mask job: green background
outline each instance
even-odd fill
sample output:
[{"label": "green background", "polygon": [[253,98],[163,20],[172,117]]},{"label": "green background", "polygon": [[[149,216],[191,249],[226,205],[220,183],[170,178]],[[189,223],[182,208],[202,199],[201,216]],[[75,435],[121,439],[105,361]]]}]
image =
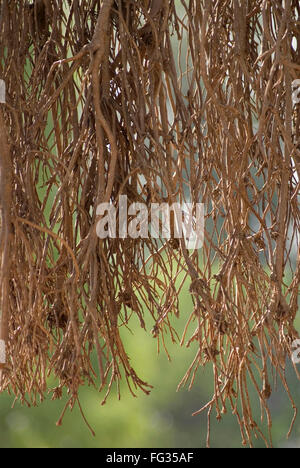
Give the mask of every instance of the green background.
[{"label": "green background", "polygon": [[[200,408],[210,400],[213,390],[213,383],[210,364],[199,371],[192,389],[176,391],[177,386],[188,368],[197,350],[196,342],[191,349],[182,348],[177,344],[170,344],[168,348],[172,359],[170,363],[163,351],[157,356],[157,345],[151,334],[151,323],[149,323],[146,332],[136,324],[131,325],[132,334],[127,331],[123,332],[126,351],[132,359],[133,366],[141,378],[154,386],[149,397],[138,391],[138,398],[133,398],[123,382],[121,402],[113,390],[105,406],[100,405],[105,394],[100,395],[94,388],[84,387],[80,393],[80,401],[89,422],[96,433],[96,437],[92,437],[76,406],[72,413],[67,412],[62,427],[56,427],[56,423],[67,400],[65,395],[64,400],[52,402],[48,399],[37,407],[27,408],[16,402],[13,409],[11,409],[15,397],[5,394],[0,395],[0,448],[39,447],[49,448],[80,447],[84,448],[95,447],[123,447],[192,448],[205,446],[207,425],[206,414],[192,418],[192,413]],[[296,422],[291,438],[287,442],[286,437],[293,414],[290,402],[282,386],[278,382],[278,390],[274,390],[269,402],[273,418],[273,441],[275,447],[300,447],[300,417]],[[241,447],[240,431],[235,418],[229,412],[220,423],[212,415],[211,447]],[[181,296],[181,318],[173,320],[176,330],[183,330],[184,325],[192,310],[192,305],[186,289]],[[291,387],[295,402],[300,409],[300,383],[296,378],[289,362],[287,364],[287,379]],[[182,60],[185,60],[187,44],[183,44]],[[263,441],[259,440],[254,442],[256,447],[264,447]],[[47,190],[40,188],[41,199]],[[300,331],[300,322],[299,317],[295,327]],[[259,410],[257,406],[257,418],[259,421]],[[51,121],[47,130],[51,130]],[[55,386],[49,382],[49,388]],[[254,396],[254,402],[258,403]]]},{"label": "green background", "polygon": [[[56,427],[56,423],[67,399],[52,402],[49,398],[37,407],[28,408],[16,403],[14,409],[10,409],[15,398],[8,395],[0,395],[0,447],[19,448],[17,447],[73,448],[111,447],[186,448],[205,447],[206,435],[206,414],[192,417],[192,413],[204,405],[210,398],[213,390],[210,364],[199,371],[192,390],[183,389],[176,391],[177,385],[184,375],[197,349],[196,342],[190,350],[173,343],[168,348],[173,361],[169,362],[163,349],[158,356],[156,340],[152,338],[149,325],[146,332],[133,322],[132,333],[125,329],[122,333],[126,344],[126,349],[139,376],[154,386],[150,396],[145,395],[140,391],[137,398],[132,398],[123,381],[121,401],[113,390],[105,406],[100,406],[104,394],[100,394],[93,388],[85,387],[81,390],[80,400],[87,418],[96,433],[96,437],[92,436],[85,424],[76,406],[72,413],[67,412],[62,427]],[[300,447],[300,421],[298,418],[291,438],[287,442],[286,437],[293,413],[288,398],[280,384],[274,392],[269,402],[273,417],[273,441],[275,447]],[[229,412],[221,422],[217,422],[214,414],[212,418],[211,447],[241,447],[240,431],[235,418]],[[181,331],[192,309],[187,291],[183,291],[181,298],[181,319],[174,318],[173,324]],[[287,363],[287,378],[296,402],[300,408],[300,386],[289,363]],[[254,442],[256,447],[264,447],[263,442],[259,440]],[[259,421],[259,408],[257,408],[257,418]],[[299,320],[297,324],[299,330]]]}]

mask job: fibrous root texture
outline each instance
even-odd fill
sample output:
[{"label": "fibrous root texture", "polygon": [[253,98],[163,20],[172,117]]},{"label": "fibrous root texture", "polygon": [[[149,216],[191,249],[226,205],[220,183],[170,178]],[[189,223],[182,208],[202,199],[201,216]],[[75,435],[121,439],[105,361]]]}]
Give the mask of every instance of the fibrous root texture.
[{"label": "fibrous root texture", "polygon": [[[262,437],[271,446],[271,416],[268,404],[276,379],[282,381],[296,415],[296,409],[285,378],[285,365],[292,360],[292,345],[299,336],[295,327],[299,281],[299,176],[300,168],[299,111],[300,45],[298,0],[101,0],[34,0],[2,0],[0,15],[0,77],[6,85],[6,102],[0,104],[1,308],[1,339],[6,345],[6,363],[2,364],[0,390],[12,393],[22,402],[33,406],[48,393],[48,376],[57,379],[52,398],[60,398],[66,387],[70,396],[65,409],[78,403],[78,387],[87,383],[102,390],[104,401],[122,377],[133,394],[150,391],[151,386],[137,375],[131,364],[122,335],[122,327],[130,327],[131,320],[145,329],[145,339],[152,334],[162,349],[171,341],[191,347],[196,354],[179,385],[200,385],[199,368],[209,365],[213,371],[214,391],[210,401],[198,412],[207,411],[209,427],[211,414],[221,419],[227,411],[234,413],[240,426],[243,444],[252,446],[255,438]],[[127,195],[129,203],[204,203],[205,225],[203,249],[188,251],[183,239],[131,238],[97,238],[97,205],[105,202],[117,206],[119,195]],[[181,290],[190,291],[191,309],[178,307]],[[255,417],[249,391],[260,402],[262,422]],[[178,316],[187,322],[183,330],[177,331]]]}]

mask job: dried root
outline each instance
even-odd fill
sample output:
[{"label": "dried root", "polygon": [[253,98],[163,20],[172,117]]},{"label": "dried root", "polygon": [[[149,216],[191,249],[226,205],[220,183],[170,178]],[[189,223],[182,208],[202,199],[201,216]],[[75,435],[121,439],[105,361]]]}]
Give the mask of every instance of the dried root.
[{"label": "dried root", "polygon": [[[285,379],[285,365],[298,334],[294,327],[300,276],[299,241],[299,105],[292,100],[293,82],[300,77],[299,0],[244,1],[238,0],[125,1],[121,0],[29,1],[1,1],[0,24],[0,75],[7,87],[6,105],[0,103],[1,237],[1,339],[7,343],[7,362],[2,368],[0,390],[13,392],[23,403],[34,404],[47,393],[47,377],[53,373],[59,381],[52,398],[60,398],[64,387],[70,392],[70,408],[78,401],[78,388],[87,382],[107,392],[124,376],[132,393],[150,391],[150,385],[140,379],[132,368],[118,330],[135,315],[144,329],[146,313],[152,319],[154,336],[162,344],[167,333],[177,340],[174,328],[179,313],[178,297],[185,281],[189,285],[195,308],[190,311],[181,344],[195,347],[195,358],[179,386],[193,384],[200,365],[213,364],[215,389],[212,399],[201,411],[207,410],[209,419],[214,408],[219,419],[230,408],[240,424],[243,443],[251,445],[253,437],[260,436],[270,445],[272,436],[263,434],[254,418],[247,390],[253,384],[271,430],[271,416],[267,404],[273,388],[272,374],[282,379],[296,414],[296,409]],[[206,227],[203,251],[188,253],[183,243],[173,238],[162,246],[156,239],[98,239],[96,233],[96,208],[100,202],[116,202],[122,193],[131,202],[204,202],[206,209]],[[98,371],[92,367],[91,352],[97,351]]]}]

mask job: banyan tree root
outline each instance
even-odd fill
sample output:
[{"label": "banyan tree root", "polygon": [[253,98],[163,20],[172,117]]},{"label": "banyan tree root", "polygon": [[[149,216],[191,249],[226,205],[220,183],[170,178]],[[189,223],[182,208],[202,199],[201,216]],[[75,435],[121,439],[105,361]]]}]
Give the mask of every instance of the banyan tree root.
[{"label": "banyan tree root", "polygon": [[[298,335],[295,325],[300,274],[299,251],[299,175],[300,169],[298,81],[300,74],[299,0],[177,0],[155,0],[9,1],[2,0],[0,14],[0,79],[6,83],[6,102],[0,105],[1,299],[1,346],[5,345],[6,359],[2,357],[0,390],[12,392],[22,403],[34,404],[48,392],[47,376],[57,377],[52,399],[60,398],[65,387],[71,395],[65,410],[78,402],[78,388],[85,383],[99,387],[106,397],[123,376],[133,395],[140,389],[147,394],[152,387],[138,377],[131,365],[119,330],[135,316],[148,334],[150,325],[154,337],[165,347],[167,335],[177,342],[176,319],[187,312],[179,309],[178,296],[187,283],[194,305],[187,315],[185,331],[179,342],[195,349],[195,357],[179,386],[196,384],[198,368],[211,364],[214,374],[214,396],[202,410],[220,419],[230,409],[237,417],[244,444],[253,445],[253,437],[260,436],[271,446],[271,416],[268,405],[276,377],[282,380],[296,415],[296,408],[285,378],[285,367]],[[153,238],[98,239],[96,230],[98,205],[106,201],[117,206],[119,195],[126,195],[129,203],[205,203],[204,248],[189,252],[182,240],[172,238],[164,242]],[[254,417],[249,388],[254,389],[270,431],[265,435]],[[94,369],[90,356],[96,352],[99,369]]]}]

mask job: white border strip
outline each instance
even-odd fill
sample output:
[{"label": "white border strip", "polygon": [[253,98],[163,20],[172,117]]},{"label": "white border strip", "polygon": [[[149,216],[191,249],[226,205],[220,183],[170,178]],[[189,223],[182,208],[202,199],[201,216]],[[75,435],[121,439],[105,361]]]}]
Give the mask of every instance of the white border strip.
[{"label": "white border strip", "polygon": [[0,103],[5,103],[6,101],[6,88],[5,83],[1,78],[0,81]]},{"label": "white border strip", "polygon": [[6,362],[6,344],[4,340],[0,340],[0,364],[5,364]]}]

